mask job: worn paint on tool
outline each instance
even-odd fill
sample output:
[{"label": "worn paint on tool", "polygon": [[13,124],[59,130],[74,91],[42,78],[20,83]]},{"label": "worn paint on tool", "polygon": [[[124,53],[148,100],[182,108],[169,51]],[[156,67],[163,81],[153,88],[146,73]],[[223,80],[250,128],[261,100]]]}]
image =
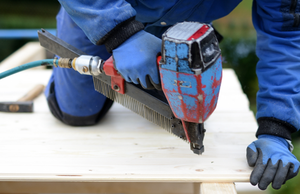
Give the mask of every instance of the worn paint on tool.
[{"label": "worn paint on tool", "polygon": [[177,47],[176,50],[178,59],[188,59],[188,55],[189,49],[188,45],[184,43],[180,44],[179,44],[175,47]]},{"label": "worn paint on tool", "polygon": [[221,82],[222,76],[222,71],[221,57],[219,57],[219,58],[214,65],[213,65],[204,72],[201,75],[202,85],[202,89],[204,97],[204,113],[203,118],[205,121],[208,117],[214,110],[217,104],[219,91],[220,89]]},{"label": "worn paint on tool", "polygon": [[193,73],[190,68],[189,65],[189,45],[184,43],[178,44],[176,44],[173,42],[166,40],[165,42],[164,40],[165,58],[166,63],[164,64],[162,64],[162,68],[168,69],[170,70],[188,73]]},{"label": "worn paint on tool", "polygon": [[208,25],[204,25],[191,36],[186,40],[190,40],[197,39],[199,38],[205,34],[209,28],[209,26]]},{"label": "worn paint on tool", "polygon": [[216,107],[219,93],[222,76],[222,72],[221,57],[219,57],[215,64],[214,64],[200,75],[190,74],[179,72],[177,72],[167,69],[160,68],[161,77],[164,93],[165,93],[173,112],[177,118],[191,122],[202,123],[209,117]]},{"label": "worn paint on tool", "polygon": [[164,43],[164,48],[166,52],[165,51],[165,56],[173,58],[175,58],[176,52],[176,44],[174,42],[166,41]]},{"label": "worn paint on tool", "polygon": [[[176,118],[189,122],[200,123],[204,122],[209,117],[216,107],[219,93],[222,75],[222,68],[220,51],[217,40],[213,33],[213,29],[210,25],[184,22],[168,30],[163,36],[163,46],[162,59],[159,66],[162,86],[165,95]],[[186,31],[187,28],[192,30]]]},{"label": "worn paint on tool", "polygon": [[189,64],[187,60],[178,60],[178,71],[181,72],[189,73],[193,73],[189,67]]}]

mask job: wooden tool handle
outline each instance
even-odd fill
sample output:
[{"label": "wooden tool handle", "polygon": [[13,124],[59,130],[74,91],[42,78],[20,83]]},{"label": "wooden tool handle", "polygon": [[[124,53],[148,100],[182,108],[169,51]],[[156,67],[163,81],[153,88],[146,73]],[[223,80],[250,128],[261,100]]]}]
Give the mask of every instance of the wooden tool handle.
[{"label": "wooden tool handle", "polygon": [[40,95],[44,90],[45,86],[41,84],[39,84],[37,85],[26,94],[18,100],[16,101],[31,101]]}]

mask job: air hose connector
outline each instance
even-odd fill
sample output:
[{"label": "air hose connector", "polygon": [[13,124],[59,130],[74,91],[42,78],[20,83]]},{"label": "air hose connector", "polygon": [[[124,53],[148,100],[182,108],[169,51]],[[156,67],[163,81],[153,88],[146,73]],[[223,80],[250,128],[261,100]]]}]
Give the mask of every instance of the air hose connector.
[{"label": "air hose connector", "polygon": [[68,58],[60,58],[58,61],[58,66],[62,68],[72,68],[72,59]]},{"label": "air hose connector", "polygon": [[53,64],[55,67],[68,68],[72,68],[72,59],[68,58],[59,58],[59,59],[55,57],[53,63]]},{"label": "air hose connector", "polygon": [[74,58],[71,63],[71,67],[73,67],[73,69],[77,71],[81,74],[96,76],[100,75],[102,72],[102,70],[101,69],[104,62],[102,59],[96,56],[84,55],[82,55],[77,58]]}]

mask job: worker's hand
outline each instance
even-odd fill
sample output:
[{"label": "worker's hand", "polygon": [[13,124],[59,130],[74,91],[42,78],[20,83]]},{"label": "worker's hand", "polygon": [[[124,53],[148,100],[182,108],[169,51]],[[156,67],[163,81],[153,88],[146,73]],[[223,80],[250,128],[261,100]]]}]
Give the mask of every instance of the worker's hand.
[{"label": "worker's hand", "polygon": [[161,52],[161,39],[158,38],[142,30],[143,31],[138,32],[131,37],[123,43],[120,46],[113,50],[113,54],[114,62],[116,68],[127,82],[132,82],[136,84],[141,84],[144,88],[149,89],[160,89],[160,84],[157,64],[156,63],[156,58],[158,53]]},{"label": "worker's hand", "polygon": [[278,189],[289,179],[293,178],[298,174],[299,168],[299,162],[295,156],[290,152],[288,142],[283,138],[277,136],[269,135],[259,135],[257,140],[251,143],[247,148],[247,159],[249,166],[254,167],[254,168],[251,174],[250,181],[252,185],[258,184],[259,189],[265,190],[272,181],[272,186],[274,189]]}]

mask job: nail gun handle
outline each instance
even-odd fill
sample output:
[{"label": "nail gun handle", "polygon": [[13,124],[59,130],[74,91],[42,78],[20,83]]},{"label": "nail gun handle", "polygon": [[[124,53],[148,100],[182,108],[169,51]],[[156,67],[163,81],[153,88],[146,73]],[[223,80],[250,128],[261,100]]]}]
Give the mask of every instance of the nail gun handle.
[{"label": "nail gun handle", "polygon": [[[111,77],[111,88],[116,91],[122,94],[125,94],[125,81],[118,71],[116,70],[114,66],[113,59],[111,56],[107,61],[106,60],[103,66],[103,70],[105,73],[107,75]],[[161,60],[161,56],[158,56],[157,59],[157,64],[159,67],[159,61]]]},{"label": "nail gun handle", "polygon": [[125,94],[125,81],[118,71],[116,70],[114,66],[113,59],[111,56],[107,61],[106,60],[103,66],[103,70],[105,73],[107,75],[111,77],[111,87],[113,90],[122,94]]},{"label": "nail gun handle", "polygon": [[39,84],[37,85],[29,91],[29,92],[19,99],[16,101],[22,102],[27,101],[31,101],[40,95],[44,90],[45,86],[41,84]]}]

